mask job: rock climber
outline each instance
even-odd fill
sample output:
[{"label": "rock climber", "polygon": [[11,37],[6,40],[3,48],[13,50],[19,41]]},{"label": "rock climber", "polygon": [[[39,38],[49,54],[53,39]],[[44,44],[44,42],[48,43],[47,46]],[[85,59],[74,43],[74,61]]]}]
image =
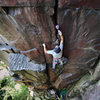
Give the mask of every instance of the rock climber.
[{"label": "rock climber", "polygon": [[55,69],[56,65],[56,64],[63,65],[62,56],[63,51],[63,47],[64,39],[62,33],[59,29],[59,25],[56,25],[56,28],[58,32],[58,36],[59,34],[61,41],[60,39],[60,44],[55,46],[56,47],[52,50],[47,50],[47,49],[45,44],[43,44],[44,49],[44,53],[49,54],[51,54],[53,57],[52,68]]}]

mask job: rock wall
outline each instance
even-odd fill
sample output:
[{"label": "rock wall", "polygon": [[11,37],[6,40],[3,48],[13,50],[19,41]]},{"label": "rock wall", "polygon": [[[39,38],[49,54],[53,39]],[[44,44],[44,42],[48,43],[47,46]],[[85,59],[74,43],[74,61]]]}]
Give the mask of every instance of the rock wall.
[{"label": "rock wall", "polygon": [[[100,22],[99,18],[100,16],[99,11],[89,9],[85,9],[77,8],[79,9],[73,8],[67,9],[60,9],[58,12],[58,23],[59,23],[64,34],[65,40],[64,44],[65,46],[64,52],[64,56],[68,57],[69,60],[67,65],[65,65],[63,73],[58,79],[56,82],[57,85],[59,83],[59,85],[61,84],[61,87],[64,83],[66,88],[67,81],[69,84],[70,82],[68,81],[72,78],[74,79],[71,81],[76,81],[79,77],[81,75],[85,73],[90,69],[93,68],[98,61],[100,52],[99,53],[100,34],[99,36],[100,31],[99,26]],[[64,76],[68,77],[65,80]],[[77,74],[79,76],[77,77]],[[58,82],[62,82],[60,83]],[[65,81],[62,81],[63,80]],[[79,73],[79,75],[78,74]]]},{"label": "rock wall", "polygon": [[[42,64],[46,64],[46,68],[43,72],[43,75],[45,70],[46,80],[50,82],[48,83],[47,81],[45,89],[46,88],[51,87],[53,86],[57,88],[64,88],[68,86],[70,84],[80,79],[84,74],[88,73],[90,69],[94,68],[94,67],[98,62],[99,57],[100,53],[99,51],[100,49],[100,21],[99,0],[91,1],[93,0],[57,0],[29,0],[14,0],[4,1],[0,0],[0,6],[1,4],[0,13],[0,44],[5,44],[9,45],[14,46],[21,51],[25,51],[32,50],[29,52],[23,53],[26,57],[29,57],[30,61],[33,63]],[[56,37],[56,32],[55,27],[56,23],[60,25],[60,29],[63,33],[64,39],[64,49],[63,56],[67,57],[68,59],[68,63],[62,68],[53,70],[51,67],[52,61],[52,57],[49,55],[44,54],[43,50],[42,43],[46,43],[48,49],[53,49],[55,45]],[[61,72],[57,71],[59,70],[63,70]],[[40,76],[39,74],[37,78],[41,77]],[[6,57],[7,56],[2,57],[5,59]],[[36,50],[33,50],[32,49],[36,48]],[[37,73],[34,74],[37,75]],[[12,52],[15,53],[17,52]],[[24,69],[27,70],[29,69]]]},{"label": "rock wall", "polygon": [[58,4],[59,8],[73,7],[76,8],[80,7],[83,8],[87,8],[100,9],[100,4],[99,6],[100,1],[98,0],[93,1],[91,0],[58,0],[58,2],[59,6]]}]

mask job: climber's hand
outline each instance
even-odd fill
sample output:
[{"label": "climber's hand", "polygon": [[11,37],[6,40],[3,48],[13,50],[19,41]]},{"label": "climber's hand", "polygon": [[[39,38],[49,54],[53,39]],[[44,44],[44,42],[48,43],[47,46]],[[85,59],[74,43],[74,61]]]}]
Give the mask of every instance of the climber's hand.
[{"label": "climber's hand", "polygon": [[59,29],[59,25],[56,25],[56,29],[58,30]]},{"label": "climber's hand", "polygon": [[44,46],[42,47],[45,47],[45,43],[41,44]]}]

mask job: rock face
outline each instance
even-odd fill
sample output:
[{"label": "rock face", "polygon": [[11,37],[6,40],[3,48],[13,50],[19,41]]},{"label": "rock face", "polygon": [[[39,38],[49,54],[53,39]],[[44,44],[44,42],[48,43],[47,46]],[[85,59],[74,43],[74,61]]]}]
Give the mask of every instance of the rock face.
[{"label": "rock face", "polygon": [[96,66],[96,68],[95,68],[93,73],[91,74],[88,73],[81,78],[77,83],[72,86],[73,87],[68,90],[70,91],[67,91],[67,97],[66,95],[67,99],[68,100],[95,100],[93,99],[98,100],[100,99],[99,94],[100,94],[99,89],[100,91],[100,74],[99,76],[100,68],[100,60],[99,62]]},{"label": "rock face", "polygon": [[100,93],[100,82],[99,80],[98,84],[94,85],[93,88],[92,88],[85,93],[83,100],[95,100],[93,99],[97,100],[100,100],[100,95],[99,97]]},{"label": "rock face", "polygon": [[[56,87],[65,86],[66,88],[66,84],[75,81],[90,69],[94,67],[94,65],[98,62],[99,54],[100,54],[99,49],[100,37],[99,33],[100,31],[99,26],[100,22],[99,18],[100,16],[99,11],[88,9],[90,10],[84,9],[66,9],[64,10],[60,10],[58,13],[58,23],[62,26],[62,30],[64,34],[65,39],[64,46],[65,44],[64,55],[67,56],[68,56],[69,60],[67,65],[65,65],[63,74],[60,76],[56,82],[56,84],[60,84]],[[73,78],[72,81],[69,82],[69,81],[72,77]],[[77,78],[75,78],[76,76]],[[78,74],[78,77],[77,76]],[[60,82],[62,83],[59,83]]]},{"label": "rock face", "polygon": [[[20,69],[22,65],[24,69],[25,67],[23,77],[26,73],[27,75],[28,68],[28,66],[32,66],[31,65],[38,69],[38,73],[36,70],[29,69],[33,72],[28,72],[29,73],[34,73],[35,76],[37,76],[36,80],[35,79],[31,81],[31,83],[40,82],[35,81],[38,79],[42,79],[40,85],[41,86],[47,85],[43,88],[47,88],[53,86],[57,88],[64,88],[68,86],[70,84],[77,81],[78,80],[98,63],[98,61],[100,53],[100,21],[99,0],[92,1],[90,0],[83,1],[81,0],[59,0],[58,2],[53,0],[30,0],[32,1],[26,0],[18,0],[20,1],[14,0],[13,2],[9,1],[4,1],[0,0],[0,5],[4,6],[0,8],[0,44],[5,44],[9,46],[15,46],[18,50],[23,51],[23,54],[19,54],[13,51],[13,55],[22,56],[25,62],[26,63],[17,65],[19,64],[17,62],[14,66],[14,64],[15,63],[11,62],[9,68],[12,68],[12,64],[13,65],[15,69],[14,70],[10,69],[16,73],[15,70],[18,66],[17,74],[22,73]],[[56,69],[54,71],[51,67],[52,61],[52,56],[45,54],[44,55],[42,44],[45,43],[48,49],[53,49],[55,45],[56,37],[56,32],[55,27],[56,23],[60,25],[60,29],[63,33],[64,39],[64,50],[63,55],[68,58],[68,63],[63,67],[61,72],[57,71],[60,69]],[[41,66],[41,65],[45,65],[42,67],[44,68],[46,64],[46,68],[40,72]],[[8,57],[7,53],[4,57],[5,63],[7,59],[5,60],[6,56]],[[27,76],[23,78],[26,80],[29,78]],[[44,78],[43,79],[41,78],[44,74]],[[25,56],[26,60],[25,60],[23,56]],[[17,59],[15,60],[19,59],[21,58],[15,58]],[[37,67],[40,63],[40,68],[39,66]],[[32,49],[36,48],[36,50]],[[1,59],[1,55],[0,53],[0,57]]]},{"label": "rock face", "polygon": [[0,6],[36,6],[34,7],[39,6],[41,5],[42,6],[54,6],[55,4],[55,0],[10,0],[8,1],[0,0]]},{"label": "rock face", "polygon": [[74,8],[82,7],[89,8],[100,9],[100,4],[99,6],[100,2],[99,0],[91,1],[93,0],[59,0],[58,3],[60,5],[57,5],[61,8],[64,8],[68,6],[71,7],[76,7]]},{"label": "rock face", "polygon": [[[15,8],[11,7],[6,8],[6,7],[1,8],[0,29],[1,31],[0,36],[1,40],[0,41],[1,44],[6,44],[10,46],[14,46],[21,51],[24,51],[24,55],[25,55],[31,59],[34,63],[34,61],[38,64],[44,64],[44,66],[47,62],[48,66],[51,64],[52,57],[47,55],[48,56],[44,56],[43,50],[42,43],[46,43],[46,44],[49,50],[51,47],[52,49],[53,43],[56,39],[55,31],[53,21],[51,20],[53,20],[51,16],[52,16],[54,12],[53,7],[44,6],[44,7],[36,5],[35,9],[33,5],[33,7],[19,7]],[[42,79],[47,81],[47,75],[46,68],[43,72],[43,74],[45,70],[46,79],[43,79],[42,75],[40,74]],[[31,50],[35,48],[37,49],[35,50]],[[38,75],[39,72],[35,74]],[[15,50],[13,53],[15,52],[16,54]],[[10,66],[9,66],[10,68],[12,67]],[[40,69],[39,66],[38,68]],[[35,67],[37,67],[36,65]],[[5,24],[2,24],[3,23]],[[27,52],[28,51],[30,52]],[[5,59],[5,56],[4,57]],[[39,79],[39,76],[38,77]]]}]

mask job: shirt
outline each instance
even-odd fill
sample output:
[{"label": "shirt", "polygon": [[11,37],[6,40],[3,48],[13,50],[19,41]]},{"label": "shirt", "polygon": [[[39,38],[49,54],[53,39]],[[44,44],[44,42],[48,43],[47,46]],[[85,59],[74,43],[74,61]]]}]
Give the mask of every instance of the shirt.
[{"label": "shirt", "polygon": [[47,50],[47,54],[51,54],[52,55],[54,59],[61,58],[62,57],[63,45],[61,42],[59,46],[61,50],[59,53],[57,53],[53,50]]}]

